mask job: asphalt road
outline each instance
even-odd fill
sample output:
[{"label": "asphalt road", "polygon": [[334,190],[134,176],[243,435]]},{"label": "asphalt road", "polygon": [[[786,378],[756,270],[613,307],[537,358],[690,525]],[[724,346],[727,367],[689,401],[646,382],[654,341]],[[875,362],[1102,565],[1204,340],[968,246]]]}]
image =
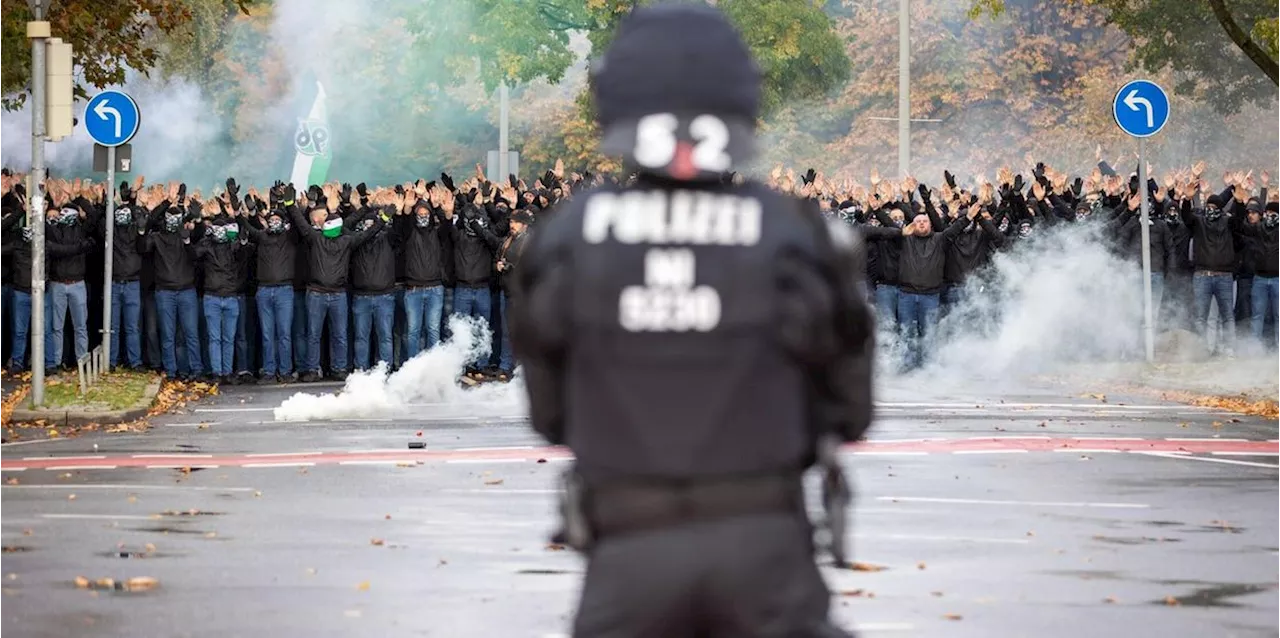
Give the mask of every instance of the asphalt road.
[{"label": "asphalt road", "polygon": [[[336,386],[226,387],[221,395],[161,419],[144,435],[103,435],[2,447],[3,478],[3,630],[11,636],[552,636],[566,633],[584,567],[576,554],[547,545],[555,521],[553,484],[567,454],[544,446],[526,427],[516,403],[422,404],[370,410],[360,420],[276,423],[272,410],[295,391],[334,391]],[[884,393],[872,442],[848,450],[843,458],[859,489],[852,537],[855,559],[883,571],[825,570],[837,619],[866,636],[1276,636],[1278,629],[1277,431],[1276,422],[1134,397],[1089,397],[1048,390],[1001,391],[979,388],[942,392],[890,387]],[[86,590],[75,585],[77,575],[88,579],[154,577],[159,585],[148,591]],[[425,441],[427,450],[408,450],[409,441]]]}]

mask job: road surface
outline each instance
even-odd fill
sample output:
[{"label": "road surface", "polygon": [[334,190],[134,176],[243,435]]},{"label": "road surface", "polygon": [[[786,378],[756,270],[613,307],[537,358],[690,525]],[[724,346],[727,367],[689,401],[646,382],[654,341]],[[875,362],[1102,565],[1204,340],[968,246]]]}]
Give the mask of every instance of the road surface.
[{"label": "road surface", "polygon": [[[12,636],[565,636],[584,567],[580,557],[546,542],[555,522],[553,485],[568,453],[543,446],[512,406],[413,406],[405,412],[334,422],[275,422],[271,411],[295,391],[335,391],[335,386],[233,387],[178,414],[158,418],[152,431],[3,446],[3,628]],[[851,540],[855,559],[882,571],[824,568],[837,620],[865,636],[1273,636],[1277,635],[1277,435],[1274,421],[1120,395],[1096,398],[1053,391],[920,393],[919,389],[890,387],[884,394],[872,440],[844,452],[859,492]],[[159,585],[146,591],[77,589],[77,576],[90,580],[152,577]],[[410,441],[426,442],[426,450],[408,450]]]}]

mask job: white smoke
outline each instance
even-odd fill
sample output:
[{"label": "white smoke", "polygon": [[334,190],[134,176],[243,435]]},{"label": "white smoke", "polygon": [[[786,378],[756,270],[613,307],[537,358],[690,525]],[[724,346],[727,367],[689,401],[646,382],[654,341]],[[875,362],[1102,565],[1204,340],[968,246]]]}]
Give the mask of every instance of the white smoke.
[{"label": "white smoke", "polygon": [[[1146,366],[1143,336],[1143,292],[1140,260],[1115,248],[1114,232],[1096,223],[1061,223],[1054,227],[1037,227],[1036,235],[1008,249],[997,251],[988,265],[968,278],[962,300],[947,312],[925,348],[929,358],[921,369],[898,375],[896,367],[905,347],[896,329],[882,328],[878,346],[879,368],[885,381],[938,391],[987,390],[1026,387],[1032,379],[1059,374],[1135,382],[1153,368]],[[1188,365],[1188,386],[1194,386],[1209,349],[1204,340],[1179,328],[1172,317],[1156,316],[1156,363],[1190,358],[1202,360]],[[1257,387],[1261,381],[1253,361],[1215,362],[1215,391],[1230,393]],[[1237,351],[1264,358],[1275,379],[1276,353],[1263,355],[1244,329],[1237,329]],[[1191,295],[1176,302],[1166,274],[1164,297],[1188,316],[1193,313]]]},{"label": "white smoke", "polygon": [[[123,86],[108,88],[128,93],[139,106],[142,115],[138,135],[131,141],[133,164],[131,173],[119,175],[119,181],[144,175],[151,184],[173,179],[184,179],[190,172],[192,155],[209,155],[217,146],[225,125],[195,84],[177,78],[162,83],[132,72]],[[85,130],[83,110],[87,102],[81,101],[75,105],[77,123],[71,135],[58,142],[45,143],[45,163],[54,178],[64,178],[91,174],[94,143]],[[5,167],[26,173],[31,165],[31,100],[20,111],[6,112],[0,122],[0,159]]]},{"label": "white smoke", "polygon": [[339,393],[318,395],[298,392],[273,411],[276,421],[338,420],[428,413],[432,417],[467,416],[515,416],[527,414],[522,384],[518,377],[507,384],[487,384],[473,388],[460,387],[457,381],[468,361],[486,359],[490,353],[492,334],[484,321],[454,315],[449,321],[452,337],[408,361],[397,371],[388,376],[386,365],[380,364],[373,370],[353,373],[346,380],[344,388]]}]

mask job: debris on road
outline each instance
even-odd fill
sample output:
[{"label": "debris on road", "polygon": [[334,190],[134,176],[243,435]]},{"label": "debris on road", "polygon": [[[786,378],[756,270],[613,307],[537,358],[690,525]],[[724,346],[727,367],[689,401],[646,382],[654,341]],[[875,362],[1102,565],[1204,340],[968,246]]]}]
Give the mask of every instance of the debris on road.
[{"label": "debris on road", "polygon": [[943,618],[948,620],[957,621],[962,620],[963,616],[959,614],[953,613],[948,613],[943,615]]},{"label": "debris on road", "polygon": [[159,581],[152,577],[135,577],[122,581],[118,581],[112,578],[102,578],[92,581],[83,576],[77,576],[74,580],[75,586],[80,589],[126,591],[146,591],[154,589],[159,586]]},{"label": "debris on road", "polygon": [[1179,606],[1181,603],[1174,597],[1170,595],[1165,597],[1163,601],[1165,605],[1172,606]]},{"label": "debris on road", "polygon": [[356,586],[358,591],[369,591],[371,585],[369,581],[363,581]]},{"label": "debris on road", "polygon": [[849,569],[854,571],[869,572],[877,572],[886,570],[886,567],[862,562],[853,562],[848,564]]},{"label": "debris on road", "polygon": [[384,539],[378,538],[372,538],[370,541],[371,545],[376,546],[383,546],[385,543]]},{"label": "debris on road", "polygon": [[504,483],[504,479],[492,479],[494,480],[488,480],[484,481],[484,485],[500,485]]}]

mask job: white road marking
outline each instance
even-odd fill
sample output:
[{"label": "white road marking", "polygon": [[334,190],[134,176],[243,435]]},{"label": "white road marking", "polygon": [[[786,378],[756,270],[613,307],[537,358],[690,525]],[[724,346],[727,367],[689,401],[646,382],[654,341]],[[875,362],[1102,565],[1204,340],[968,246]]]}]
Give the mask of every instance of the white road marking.
[{"label": "white road marking", "polygon": [[1076,440],[1090,440],[1113,441],[1138,441],[1145,440],[1140,437],[1126,437],[1104,436],[1071,436],[1069,437],[1064,437]]},{"label": "white road marking", "polygon": [[162,459],[183,458],[212,458],[213,454],[196,454],[174,453],[170,453],[168,454],[137,454],[131,455],[131,458],[158,458]]},{"label": "white road marking", "polygon": [[1244,461],[1227,459],[1200,457],[1188,456],[1157,452],[1140,452],[1140,454],[1157,457],[1175,459],[1238,465],[1271,469],[1280,469],[1280,465]]},{"label": "white road marking", "polygon": [[1004,436],[968,437],[972,440],[982,440],[986,439],[1003,440],[1050,440],[1053,438],[1049,436],[1025,436],[1011,435],[1009,436]]},{"label": "white road marking", "polygon": [[205,421],[207,422],[191,423],[165,423],[160,425],[167,427],[194,427],[218,425],[222,422],[216,421]]},{"label": "white road marking", "polygon": [[43,468],[48,471],[86,470],[103,469],[115,469],[118,467],[114,465],[100,466],[102,465],[67,465],[65,466],[51,466]]},{"label": "white road marking", "polygon": [[928,452],[908,451],[852,451],[847,453],[852,455],[861,456],[925,456],[929,454]]},{"label": "white road marking", "polygon": [[337,464],[342,465],[397,465],[405,463],[412,464],[416,464],[416,461],[412,459],[394,459],[392,460],[363,460],[341,461]]},{"label": "white road marking", "polygon": [[264,468],[287,467],[303,467],[314,466],[315,462],[288,462],[284,463],[257,463],[245,464],[240,467],[246,468]]},{"label": "white road marking", "polygon": [[525,459],[451,459],[446,461],[446,463],[455,464],[474,464],[497,463],[523,463],[528,461]]},{"label": "white road marking", "polygon": [[506,446],[504,447],[479,447],[457,448],[451,450],[451,451],[464,452],[489,451],[514,450],[531,450],[536,448],[533,446]]},{"label": "white road marking", "polygon": [[[351,454],[382,453],[404,453],[406,448],[381,448],[379,449],[368,449],[346,450],[346,453]],[[425,447],[418,451],[426,451]]]},{"label": "white road marking", "polygon": [[857,533],[856,538],[896,540],[925,541],[1006,544],[1028,544],[1032,541],[1024,539],[948,536],[904,534],[865,534]]},{"label": "white road marking", "polygon": [[51,519],[77,519],[100,520],[114,520],[118,519],[135,520],[154,520],[159,517],[146,516],[142,515],[120,515],[98,514],[40,514],[40,518]]},{"label": "white road marking", "polygon": [[192,411],[198,413],[247,412],[269,412],[274,411],[275,408],[197,408]]},{"label": "white road marking", "polygon": [[1213,455],[1228,456],[1280,456],[1280,453],[1274,452],[1212,452]]},{"label": "white road marking", "polygon": [[1120,450],[1110,449],[1075,448],[1059,448],[1052,451],[1058,453],[1088,453],[1092,454],[1101,453],[1120,453]]},{"label": "white road marking", "polygon": [[551,494],[558,493],[558,489],[508,489],[492,488],[488,489],[478,488],[472,488],[468,489],[460,488],[439,489],[438,491],[442,493],[488,493],[511,494]]},{"label": "white road marking", "polygon": [[155,465],[147,465],[146,469],[212,469],[219,468],[219,465],[207,465],[185,464],[159,464]]},{"label": "white road marking", "polygon": [[883,496],[875,499],[879,501],[927,503],[969,504],[988,505],[1006,505],[1029,506],[1112,508],[1140,509],[1151,508],[1150,504],[1128,503],[1084,502],[1052,502],[1030,501],[973,499],[929,497]]},{"label": "white road marking", "polygon": [[58,438],[56,439],[47,439],[23,441],[16,441],[0,444],[0,448],[6,448],[12,446],[19,446],[43,443],[64,442],[75,439],[63,438]]},{"label": "white road marking", "polygon": [[[1110,409],[1131,411],[1136,410],[1157,410],[1168,411],[1185,410],[1200,406],[1174,405],[1154,405],[1066,403],[988,403],[980,401],[962,403],[952,402],[892,402],[876,403],[876,407],[931,408],[980,409],[1019,408],[1055,408]],[[1211,411],[1205,407],[1205,412]]]},{"label": "white road marking", "polygon": [[880,438],[868,439],[868,443],[917,443],[922,442],[945,441],[950,439],[943,437],[935,437],[931,438],[920,438],[898,439],[884,439]]},{"label": "white road marking", "polygon": [[321,452],[283,452],[281,453],[255,453],[245,454],[246,457],[281,457],[304,456],[316,456],[322,454]]},{"label": "white road marking", "polygon": [[55,485],[0,485],[4,489],[61,489],[68,490],[105,489],[146,490],[180,490],[230,492],[253,492],[256,488],[248,487],[216,487],[177,485],[112,484],[57,484]]},{"label": "white road marking", "polygon": [[1003,454],[1028,453],[1028,451],[1023,449],[1000,449],[996,450],[958,450],[951,452],[956,455],[967,454]]},{"label": "white road marking", "polygon": [[21,460],[28,461],[64,460],[92,460],[105,459],[106,455],[84,455],[82,456],[51,456],[25,457]]},{"label": "white road marking", "polygon": [[12,468],[6,467],[0,467],[0,471],[7,472],[21,472],[26,470],[28,468],[16,467]]}]

